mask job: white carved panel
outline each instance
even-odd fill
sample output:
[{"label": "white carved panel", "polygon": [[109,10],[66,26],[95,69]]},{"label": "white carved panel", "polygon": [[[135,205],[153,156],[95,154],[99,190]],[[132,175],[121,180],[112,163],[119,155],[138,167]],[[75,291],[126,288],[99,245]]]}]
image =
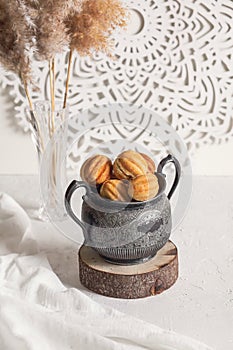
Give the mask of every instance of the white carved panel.
[{"label": "white carved panel", "polygon": [[[184,140],[189,150],[193,151],[198,146],[208,143],[221,143],[229,140],[233,135],[233,28],[232,24],[233,14],[233,4],[231,0],[188,0],[184,1],[168,0],[125,0],[131,11],[131,22],[127,30],[116,34],[115,60],[111,60],[103,55],[98,54],[92,59],[75,57],[70,87],[69,102],[73,114],[88,107],[115,102],[126,102],[144,106],[155,111],[170,123]],[[27,132],[28,128],[24,111],[26,104],[24,93],[17,79],[10,74],[0,71],[2,86],[9,87],[15,103],[15,117],[19,125]],[[49,89],[47,67],[44,63],[37,62],[34,67],[41,93],[33,93],[33,99],[43,99],[49,97]],[[62,99],[64,88],[67,58],[62,56],[57,59],[57,98]]]}]

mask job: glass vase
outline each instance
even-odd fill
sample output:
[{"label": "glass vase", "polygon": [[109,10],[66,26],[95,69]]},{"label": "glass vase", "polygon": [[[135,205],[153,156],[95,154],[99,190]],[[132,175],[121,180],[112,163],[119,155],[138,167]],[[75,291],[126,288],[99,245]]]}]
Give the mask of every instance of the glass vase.
[{"label": "glass vase", "polygon": [[60,213],[64,213],[63,206],[63,200],[61,190],[62,186],[61,184],[64,179],[64,174],[66,174],[66,163],[65,163],[68,117],[68,107],[63,108],[62,103],[56,103],[54,108],[51,108],[51,103],[48,101],[39,101],[34,103],[33,110],[28,110],[27,114],[31,132],[32,139],[37,151],[39,174],[40,172],[41,164],[45,150],[49,142],[54,142],[53,150],[49,155],[48,169],[46,169],[46,175],[43,179],[43,185],[46,189],[46,197],[42,198],[40,194],[39,208],[29,211],[29,217],[43,221],[49,221],[47,210],[54,212],[54,216],[59,217]]}]

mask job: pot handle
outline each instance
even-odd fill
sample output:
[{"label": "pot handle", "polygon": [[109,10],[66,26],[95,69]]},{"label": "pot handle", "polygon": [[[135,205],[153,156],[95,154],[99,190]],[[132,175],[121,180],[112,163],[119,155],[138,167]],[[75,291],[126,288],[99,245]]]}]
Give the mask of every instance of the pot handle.
[{"label": "pot handle", "polygon": [[162,173],[163,168],[169,163],[173,163],[174,164],[176,173],[175,174],[175,178],[172,186],[167,196],[169,201],[177,187],[178,184],[180,179],[181,173],[181,167],[179,162],[175,157],[170,154],[166,157],[167,158],[162,159],[158,166],[158,170],[157,168],[158,173]]},{"label": "pot handle", "polygon": [[78,188],[83,187],[85,188],[87,193],[91,192],[89,186],[85,183],[86,182],[73,180],[68,187],[65,194],[65,207],[69,216],[84,230],[82,231],[86,231],[85,225],[81,222],[81,221],[75,214],[71,206],[71,199],[73,194]]}]

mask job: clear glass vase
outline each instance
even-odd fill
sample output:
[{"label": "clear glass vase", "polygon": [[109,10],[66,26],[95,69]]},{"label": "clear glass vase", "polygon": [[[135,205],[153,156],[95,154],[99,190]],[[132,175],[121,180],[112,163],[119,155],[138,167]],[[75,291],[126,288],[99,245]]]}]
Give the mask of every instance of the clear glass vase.
[{"label": "clear glass vase", "polygon": [[[61,198],[61,180],[62,182],[61,173],[63,177],[66,172],[66,164],[64,160],[66,159],[66,150],[68,111],[68,107],[63,108],[62,103],[56,103],[54,108],[52,110],[50,101],[39,101],[34,103],[33,110],[28,110],[27,115],[29,123],[33,142],[37,150],[39,173],[40,171],[41,164],[46,147],[51,140],[54,142],[53,152],[50,153],[50,158],[47,164],[49,164],[43,184],[46,188],[46,198],[42,198],[40,194],[39,208],[31,210],[29,212],[30,217],[36,219],[43,221],[48,221],[47,209],[52,210],[55,216],[59,217],[60,212],[62,212],[63,198]],[[56,140],[54,140],[54,135],[56,135]],[[58,139],[57,135],[60,135]]]}]

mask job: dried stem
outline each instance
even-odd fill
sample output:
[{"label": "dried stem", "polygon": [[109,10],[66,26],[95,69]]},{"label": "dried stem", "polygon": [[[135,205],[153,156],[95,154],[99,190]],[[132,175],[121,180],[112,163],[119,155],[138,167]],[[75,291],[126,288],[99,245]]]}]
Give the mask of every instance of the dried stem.
[{"label": "dried stem", "polygon": [[27,99],[28,99],[29,106],[31,111],[33,110],[33,105],[31,97],[29,92],[28,85],[25,79],[21,80],[23,81],[23,83]]},{"label": "dried stem", "polygon": [[51,137],[55,130],[54,114],[55,108],[55,95],[54,78],[54,66],[53,59],[52,59],[50,60],[49,61],[49,69],[50,87],[51,105],[51,112],[49,118],[49,127],[50,135]]},{"label": "dried stem", "polygon": [[53,58],[52,61],[52,67],[53,81],[53,93],[54,107],[55,105],[55,58]]},{"label": "dried stem", "polygon": [[54,134],[55,128],[55,58],[52,58],[52,77],[53,83],[52,100],[52,130]]},{"label": "dried stem", "polygon": [[33,115],[36,125],[38,133],[39,140],[40,140],[41,147],[42,153],[44,150],[44,144],[43,139],[41,134],[40,125],[35,113],[35,111],[33,109],[33,105],[31,97],[29,91],[27,83],[25,79],[22,79],[23,84],[24,86],[26,97],[27,97],[30,109],[30,111]]},{"label": "dried stem", "polygon": [[72,60],[73,54],[73,50],[71,49],[70,48],[68,63],[67,73],[66,82],[65,94],[64,95],[63,108],[65,109],[67,105],[68,91],[70,79],[71,67]]}]

